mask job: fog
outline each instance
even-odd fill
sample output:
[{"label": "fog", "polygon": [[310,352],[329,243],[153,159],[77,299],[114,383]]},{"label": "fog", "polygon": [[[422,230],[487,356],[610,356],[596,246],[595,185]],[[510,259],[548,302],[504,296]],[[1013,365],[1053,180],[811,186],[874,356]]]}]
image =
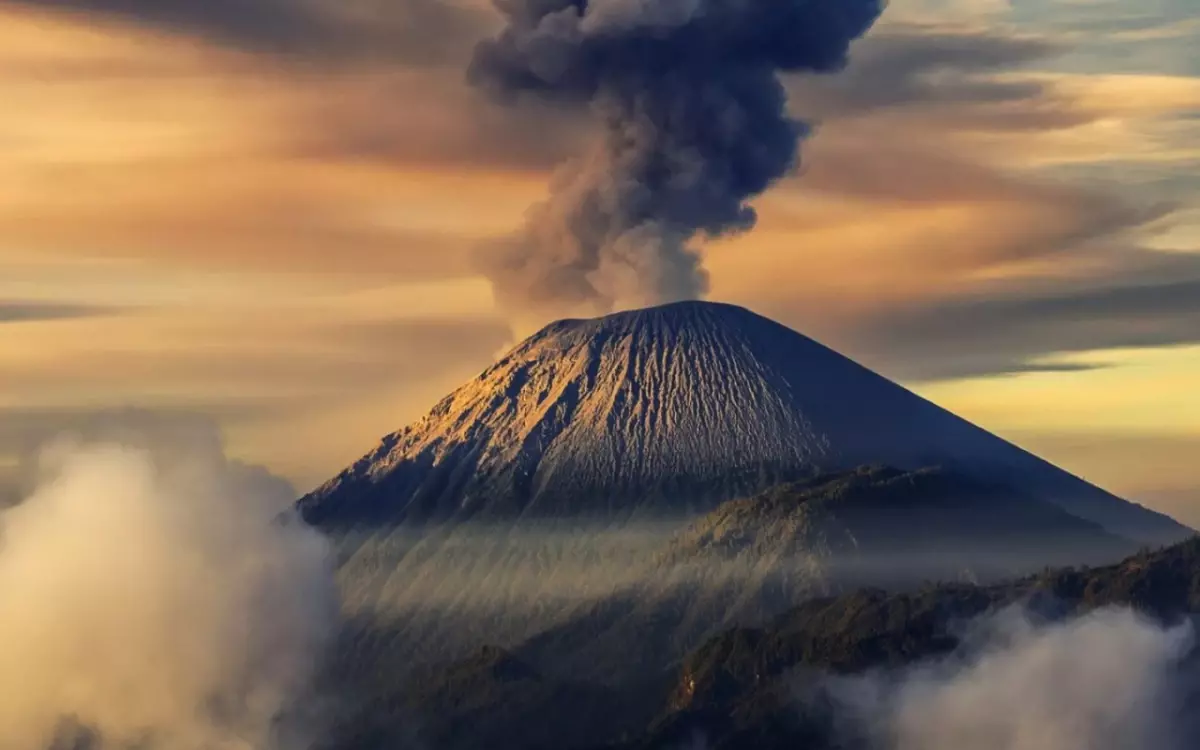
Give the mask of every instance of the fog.
[{"label": "fog", "polygon": [[[980,541],[926,540],[920,548],[853,545],[862,540],[817,534],[811,539],[763,530],[754,546],[712,542],[691,531],[693,518],[613,524],[522,521],[516,524],[467,522],[451,525],[382,528],[368,533],[338,533],[331,536],[339,558],[339,576],[348,609],[396,611],[461,600],[467,590],[477,594],[476,604],[518,607],[524,602],[591,600],[632,588],[661,588],[679,584],[734,583],[771,573],[805,579],[807,586],[795,593],[800,597],[863,585],[909,588],[937,581],[981,582],[1007,579],[1041,570],[1048,564],[1066,564],[1073,561],[1116,562],[1127,553],[1049,537],[990,545]],[[855,526],[859,537],[867,536],[865,524]],[[877,534],[888,534],[888,524],[878,524]]]},{"label": "fog", "polygon": [[304,750],[312,737],[305,701],[317,663],[337,621],[337,600],[330,553],[323,538],[284,513],[283,485],[262,472],[226,459],[214,434],[190,436],[137,431],[60,441],[40,453],[35,490],[0,517],[0,747],[22,750],[85,748],[156,750]]},{"label": "fog", "polygon": [[[1048,550],[1049,539],[1021,546],[928,544],[918,551],[897,552],[821,534],[799,540],[767,529],[745,550],[734,543],[711,543],[684,518],[608,525],[523,521],[516,525],[478,522],[458,525],[379,529],[372,533],[335,535],[339,583],[346,614],[369,633],[373,645],[365,653],[388,658],[393,672],[442,667],[474,653],[483,643],[513,649],[544,671],[607,682],[635,679],[646,670],[664,669],[712,636],[732,627],[756,625],[813,597],[840,593],[863,585],[915,590],[934,580],[983,583],[1034,572],[1064,553],[1065,543]],[[588,637],[577,641],[572,634],[587,631]]]}]

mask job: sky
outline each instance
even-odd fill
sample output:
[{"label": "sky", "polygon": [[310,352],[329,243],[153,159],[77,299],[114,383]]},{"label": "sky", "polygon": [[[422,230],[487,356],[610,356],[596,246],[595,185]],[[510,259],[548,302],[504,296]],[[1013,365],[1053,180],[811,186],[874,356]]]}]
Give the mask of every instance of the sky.
[{"label": "sky", "polygon": [[[0,411],[0,482],[16,482],[31,445],[81,420],[131,407],[219,423],[235,456],[271,467],[305,490],[324,480],[489,364],[515,337],[472,259],[489,241],[515,231],[544,192],[553,167],[588,137],[587,123],[546,105],[500,107],[467,85],[464,73],[475,43],[498,28],[497,15],[480,0],[0,0]],[[760,199],[758,229],[705,247],[711,299],[742,304],[816,338],[957,413],[1114,492],[1200,526],[1200,109],[1200,25],[1191,0],[893,0],[880,23],[852,48],[849,67],[831,76],[788,78],[791,111],[815,124],[798,171]]]}]

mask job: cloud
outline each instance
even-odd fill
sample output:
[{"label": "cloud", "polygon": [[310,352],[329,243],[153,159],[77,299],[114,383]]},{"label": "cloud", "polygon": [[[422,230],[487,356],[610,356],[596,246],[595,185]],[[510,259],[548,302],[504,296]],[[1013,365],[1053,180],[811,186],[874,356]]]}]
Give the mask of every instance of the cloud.
[{"label": "cloud", "polygon": [[[134,405],[178,416],[205,414],[218,421],[239,453],[274,467],[306,486],[326,478],[373,440],[422,413],[446,391],[481,371],[511,336],[501,320],[473,315],[471,309],[491,312],[484,284],[479,300],[455,299],[466,294],[453,287],[394,286],[315,299],[282,297],[251,307],[235,296],[192,308],[152,308],[130,317],[76,321],[48,332],[32,327],[13,327],[0,354],[0,475],[7,474],[10,484],[19,480],[14,469],[3,469],[51,435],[96,419],[105,420],[110,406]],[[422,309],[427,317],[398,317],[397,308]]]},{"label": "cloud", "polygon": [[[313,404],[385,386],[394,386],[475,364],[483,368],[487,357],[508,340],[509,331],[501,321],[490,318],[453,317],[397,318],[373,307],[363,312],[314,305],[293,310],[292,319],[247,322],[244,317],[255,313],[245,310],[215,311],[206,316],[162,312],[123,323],[125,329],[96,323],[96,328],[42,343],[43,361],[1,357],[0,382],[13,391],[69,392],[85,387],[128,385],[131,397],[147,398],[157,382],[171,382],[175,392],[188,392],[209,403],[219,394],[230,394],[230,402],[243,404],[304,401]],[[87,347],[83,342],[92,335],[107,335],[108,341]],[[37,341],[35,330],[13,342]]]},{"label": "cloud", "polygon": [[[203,455],[218,454],[224,450],[216,419],[231,422],[256,416],[255,410],[248,408],[236,411],[213,403],[197,410],[128,408],[69,409],[59,408],[8,408],[0,410],[0,457],[5,457],[12,470],[9,484],[12,492],[27,494],[33,491],[38,482],[39,458],[46,446],[67,437],[76,443],[89,444],[112,442],[150,448],[154,441],[160,441],[178,451],[184,450]],[[270,494],[281,507],[298,495],[294,488],[279,478],[270,478],[275,488]],[[253,469],[256,474],[263,470]]]},{"label": "cloud", "polygon": [[[503,108],[480,102],[464,85],[461,66],[496,23],[485,3],[246,0],[240,3],[0,0],[0,88],[8,105],[1,173],[2,296],[19,304],[58,284],[67,302],[125,305],[127,296],[195,313],[206,324],[167,325],[159,311],[125,310],[117,317],[74,317],[51,326],[7,325],[0,355],[0,397],[6,411],[89,410],[93,404],[141,400],[166,407],[213,411],[241,442],[254,422],[254,445],[306,483],[419,411],[496,350],[499,333],[440,326],[431,338],[386,330],[388,322],[324,328],[308,302],[330,288],[381,286],[376,308],[402,314],[431,304],[390,282],[467,277],[479,243],[516,230],[525,207],[540,198],[550,169],[595,134],[584,115],[556,104]],[[1003,1],[893,2],[879,27],[853,46],[849,67],[832,77],[789,80],[791,116],[818,120],[802,173],[755,203],[763,220],[753,237],[711,246],[705,259],[716,296],[756,307],[893,375],[916,380],[971,374],[1090,367],[1086,360],[1056,358],[1057,346],[1182,339],[1193,318],[1161,308],[1130,321],[1086,320],[1046,301],[1102,289],[1167,283],[1146,269],[1138,243],[1172,200],[1191,200],[1184,154],[1195,139],[1172,119],[1195,100],[1193,82],[1159,76],[1099,77],[1076,65],[1081,49],[1095,50],[1102,41],[1064,26],[1029,26],[1030,36],[989,15],[971,27],[952,24],[982,5],[1007,13]],[[72,273],[14,270],[14,248]],[[474,353],[457,358],[444,352],[460,335]],[[263,24],[265,11],[300,17]],[[263,315],[267,305],[280,305],[287,314]],[[1171,247],[1190,249],[1181,234]]]},{"label": "cloud", "polygon": [[965,746],[980,750],[1118,750],[1188,746],[1189,727],[1182,719],[1178,668],[1194,642],[1190,625],[1167,630],[1127,610],[1104,610],[1066,622],[1044,625],[1029,615],[1011,610],[976,624],[959,653],[941,662],[921,666],[907,673],[835,681],[833,691],[859,720],[848,727],[854,732],[864,726],[872,746],[906,750],[957,750]]},{"label": "cloud", "polygon": [[[918,108],[926,111],[942,105],[986,107],[994,112],[999,105],[1029,104],[1048,95],[1048,86],[1040,81],[995,77],[998,72],[1010,74],[1031,64],[1044,62],[1066,51],[1062,45],[1043,38],[1015,35],[993,30],[953,31],[934,28],[894,25],[864,39],[855,48],[849,66],[839,75],[827,78],[808,76],[792,78],[789,86],[795,110],[820,119],[860,117],[891,109]],[[1072,123],[1078,115],[1040,108],[1040,117],[1025,124],[1041,126]],[[1017,121],[1006,123],[994,118],[988,122],[991,127],[1015,126]]]},{"label": "cloud", "polygon": [[[595,130],[586,117],[575,111],[524,99],[520,108],[497,108],[458,88],[458,73],[449,70],[357,77],[350,81],[331,81],[304,116],[293,118],[318,127],[301,140],[301,153],[332,158],[383,160],[393,165],[544,173],[576,150]],[[985,127],[1029,129],[1065,127],[1094,119],[1098,114],[1073,108],[1071,100],[1058,96],[1049,82],[1030,78],[1015,82],[990,75],[1054,56],[1061,47],[1041,39],[1011,36],[1000,32],[956,32],[893,27],[857,41],[847,68],[831,76],[789,77],[792,115],[829,123],[829,134],[844,126],[843,120],[900,111],[930,119],[954,117],[951,124],[930,122],[931,132],[949,130],[970,119]],[[863,189],[871,188],[871,174],[856,182]],[[814,180],[810,167],[801,179]],[[321,118],[321,112],[338,114],[333,118]],[[917,139],[916,147],[927,146],[927,140]],[[887,150],[887,140],[873,145]]]},{"label": "cloud", "polygon": [[585,114],[557,106],[528,102],[519,108],[498,107],[463,86],[461,70],[381,73],[328,82],[320,98],[302,106],[304,114],[299,119],[311,126],[299,139],[297,152],[309,157],[393,165],[400,168],[455,170],[543,175],[550,172],[557,163],[579,150],[581,142],[593,131]]},{"label": "cloud", "polygon": [[[792,81],[793,110],[819,119],[802,175],[786,184],[787,198],[762,206],[763,228],[773,246],[793,248],[789,259],[781,248],[772,255],[771,283],[779,281],[780,267],[795,266],[797,284],[819,275],[823,283],[806,298],[786,292],[788,286],[733,287],[733,294],[896,377],[907,380],[1089,368],[1088,363],[1052,361],[1055,354],[1119,346],[1159,346],[1194,341],[1197,327],[1189,297],[1199,265],[1193,256],[1159,254],[1144,246],[1154,231],[1177,222],[1186,191],[1173,184],[1150,190],[1146,181],[1168,172],[1163,165],[1138,161],[1168,144],[1161,126],[1192,100],[1188,81],[1156,78],[1116,79],[1025,72],[1021,69],[1050,62],[1067,49],[1067,43],[1000,30],[959,30],[893,25],[857,44],[846,72],[834,77]],[[1085,172],[1035,168],[1067,160],[1121,160],[1107,181]],[[745,271],[716,257],[715,285]]]},{"label": "cloud", "polygon": [[65,320],[118,314],[120,311],[114,308],[62,303],[5,301],[0,300],[0,324],[44,321]]},{"label": "cloud", "polygon": [[1006,626],[1007,631],[993,636],[993,650],[948,678],[935,672],[915,675],[902,689],[892,728],[898,750],[949,750],[967,745],[984,750],[1100,750],[1136,747],[1170,747],[1172,726],[1170,670],[1191,645],[1191,629],[1165,630],[1127,611],[1100,612],[1068,624],[1039,630],[1026,621]]},{"label": "cloud", "polygon": [[863,325],[858,334],[851,334],[857,348],[871,352],[889,373],[910,380],[942,379],[976,375],[1081,369],[1088,369],[1089,364],[1043,362],[1047,357],[1061,353],[1123,348],[1174,346],[1200,342],[1200,256],[1133,250],[1121,255],[1116,265],[1081,278],[1051,279],[1004,284],[995,289],[896,306]]},{"label": "cloud", "polygon": [[[464,88],[459,69],[372,69],[343,74],[253,72],[194,62],[175,79],[106,85],[104,117],[76,105],[96,95],[87,85],[50,87],[14,108],[13,123],[29,140],[11,177],[15,197],[0,212],[0,228],[12,240],[48,253],[134,256],[184,266],[386,273],[395,277],[447,277],[472,273],[471,253],[484,237],[512,233],[550,167],[595,135],[585,116],[556,105],[488,106]],[[821,196],[837,194],[909,201],[960,201],[977,196],[979,210],[1001,209],[998,225],[1008,239],[977,231],[967,242],[1005,243],[1000,254],[1074,238],[1081,220],[1084,236],[1138,220],[1137,210],[1088,190],[1082,195],[1001,172],[989,161],[1021,160],[1026,139],[1105,115],[1098,104],[1126,97],[1091,97],[1085,107],[1048,79],[993,76],[1015,61],[1038,62],[1057,48],[1046,41],[991,32],[955,32],[894,27],[856,44],[849,69],[793,94],[792,112],[824,119],[798,184]],[[1022,138],[1001,148],[963,142],[967,131]],[[48,121],[81,124],[82,137],[44,132]],[[158,42],[145,57],[170,57],[171,45]],[[75,187],[68,201],[58,187],[65,179]]]},{"label": "cloud", "polygon": [[7,747],[171,748],[175,750],[233,750],[246,747],[302,750],[312,741],[299,710],[336,619],[337,605],[329,552],[319,535],[280,513],[288,507],[283,485],[264,472],[226,459],[214,432],[142,420],[56,442],[41,453],[39,485],[22,503],[0,514],[0,585],[10,606],[0,606],[0,673],[6,699],[0,707],[0,743]]},{"label": "cloud", "polygon": [[[538,121],[481,104],[465,93],[459,70],[451,76],[384,72],[288,74],[194,59],[173,74],[98,81],[86,75],[32,88],[20,78],[0,81],[13,110],[5,129],[18,146],[2,154],[0,228],[10,247],[46,257],[135,258],[155,267],[336,272],[338,279],[357,274],[405,279],[461,277],[470,273],[469,255],[483,235],[512,227],[540,185],[531,185],[526,198],[511,172],[573,146],[573,130],[551,118]],[[174,48],[158,39],[114,62],[153,65],[153,60],[170,57]],[[103,55],[81,59],[80,67],[104,66],[113,62]]]},{"label": "cloud", "polygon": [[960,235],[954,238],[959,246],[939,248],[937,262],[957,264],[964,257],[974,262],[1000,262],[1062,252],[1090,239],[1112,236],[1165,217],[1174,207],[1161,203],[1146,204],[1114,193],[1046,179],[1031,178],[971,159],[949,145],[940,150],[927,143],[874,145],[866,158],[863,141],[876,135],[874,125],[868,130],[849,129],[823,137],[813,150],[806,174],[793,186],[813,195],[876,202],[887,208],[911,206],[917,210],[937,208],[970,210],[1000,218],[990,235]]},{"label": "cloud", "polygon": [[280,57],[297,62],[357,62],[380,61],[410,65],[436,65],[462,55],[487,23],[479,3],[460,3],[449,0],[205,0],[199,3],[192,0],[0,0],[1,7],[105,18],[178,34],[197,37],[218,45]]},{"label": "cloud", "polygon": [[[313,129],[301,139],[302,153],[323,157],[380,160],[394,165],[544,173],[578,149],[595,130],[585,114],[559,106],[547,106],[527,99],[517,108],[498,108],[460,88],[460,72],[448,69],[386,73],[325,82],[321,94],[298,119]],[[1015,37],[996,31],[956,32],[893,26],[856,42],[848,68],[832,76],[788,77],[792,115],[832,124],[836,121],[899,111],[914,115],[940,108],[937,115],[992,128],[1033,129],[1074,125],[1094,119],[1095,113],[1075,109],[1043,79],[1001,80],[993,74],[1046,59],[1062,51],[1059,45],[1031,37]]]}]

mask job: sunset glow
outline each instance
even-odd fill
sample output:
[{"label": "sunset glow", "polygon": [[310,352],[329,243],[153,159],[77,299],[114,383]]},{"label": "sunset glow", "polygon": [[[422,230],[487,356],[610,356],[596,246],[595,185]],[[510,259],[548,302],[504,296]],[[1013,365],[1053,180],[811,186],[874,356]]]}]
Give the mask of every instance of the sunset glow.
[{"label": "sunset glow", "polygon": [[[225,429],[233,456],[265,464],[305,490],[358,456],[382,435],[420,416],[443,394],[476,374],[515,338],[475,260],[490,240],[514,231],[587,126],[567,114],[496,105],[465,86],[464,71],[473,42],[496,23],[485,2],[448,3],[444,42],[432,50],[399,18],[386,44],[351,55],[338,45],[256,38],[253,31],[103,11],[103,3],[0,2],[0,428],[0,482],[17,482],[22,451],[79,416],[131,406],[211,416]],[[1027,3],[979,0],[895,0],[880,25],[854,47],[850,68],[830,77],[789,80],[792,110],[817,124],[798,173],[761,199],[758,230],[706,247],[711,299],[745,305],[837,349],[940,404],[1106,488],[1192,524],[1200,524],[1200,55],[1200,32],[1190,0]]]}]

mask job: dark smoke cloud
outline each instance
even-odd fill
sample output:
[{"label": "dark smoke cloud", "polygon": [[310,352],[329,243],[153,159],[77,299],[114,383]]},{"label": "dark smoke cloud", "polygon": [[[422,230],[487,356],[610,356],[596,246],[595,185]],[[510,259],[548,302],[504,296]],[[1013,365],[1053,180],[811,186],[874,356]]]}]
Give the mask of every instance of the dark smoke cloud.
[{"label": "dark smoke cloud", "polygon": [[845,66],[849,44],[868,30],[883,9],[881,0],[494,0],[507,23],[499,35],[478,45],[469,73],[471,82],[510,101],[524,95],[588,110],[602,130],[590,150],[562,166],[552,181],[550,198],[532,209],[522,232],[483,258],[500,304],[511,310],[537,313],[592,312],[701,296],[708,284],[694,241],[746,231],[754,226],[757,215],[747,203],[797,166],[799,140],[808,132],[805,124],[789,116],[782,72],[831,72]]}]

